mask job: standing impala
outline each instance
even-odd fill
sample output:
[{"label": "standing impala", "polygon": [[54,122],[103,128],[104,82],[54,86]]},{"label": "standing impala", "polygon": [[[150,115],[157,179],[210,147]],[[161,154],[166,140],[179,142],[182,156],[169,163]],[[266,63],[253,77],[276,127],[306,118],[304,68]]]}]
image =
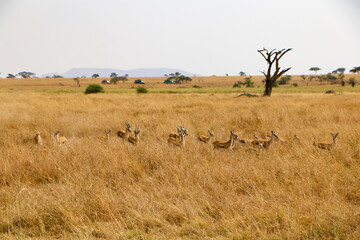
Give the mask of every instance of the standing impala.
[{"label": "standing impala", "polygon": [[36,131],[35,130],[36,136],[34,138],[36,144],[42,145],[42,139],[40,135],[40,132]]},{"label": "standing impala", "polygon": [[140,130],[137,126],[137,128],[135,128],[134,132],[135,136],[130,136],[128,137],[128,141],[133,144],[136,145],[139,143],[139,136]]},{"label": "standing impala", "polygon": [[234,146],[234,140],[237,140],[238,138],[237,134],[235,133],[231,130],[230,133],[230,139],[227,141],[214,141],[213,143],[214,149],[225,148],[223,149],[228,149],[232,150]]},{"label": "standing impala", "polygon": [[54,135],[56,139],[59,144],[59,145],[63,144],[67,141],[66,137],[62,136],[59,136],[59,130],[57,130],[54,134]]},{"label": "standing impala", "polygon": [[335,133],[331,133],[333,139],[333,143],[315,143],[314,141],[313,145],[317,146],[319,148],[327,150],[331,150],[332,148],[336,147],[336,139],[338,135],[338,133],[334,134]]},{"label": "standing impala", "polygon": [[125,130],[119,130],[117,133],[118,136],[124,140],[128,139],[131,132],[130,126],[129,123],[125,122],[126,128]]},{"label": "standing impala", "polygon": [[214,134],[213,131],[208,130],[209,136],[200,135],[199,138],[200,141],[206,143],[206,144],[210,144],[211,143],[213,138],[214,138]]}]

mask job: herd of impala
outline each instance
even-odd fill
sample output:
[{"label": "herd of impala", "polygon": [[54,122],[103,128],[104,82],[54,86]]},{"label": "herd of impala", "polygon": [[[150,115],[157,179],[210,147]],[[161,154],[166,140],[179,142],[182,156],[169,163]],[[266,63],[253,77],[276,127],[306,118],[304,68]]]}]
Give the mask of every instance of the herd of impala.
[{"label": "herd of impala", "polygon": [[[279,141],[283,144],[284,140],[278,137],[275,131],[271,131],[271,134],[268,139],[259,139],[254,133],[254,139],[250,139],[240,138],[238,136],[234,131],[230,130],[230,139],[227,141],[214,140],[215,136],[212,130],[208,130],[209,136],[201,135],[198,138],[198,140],[206,144],[213,145],[213,149],[226,149],[233,150],[235,143],[235,141],[239,141],[241,145],[245,146],[246,150],[253,151],[260,151],[264,149],[269,149],[275,141]],[[188,130],[181,126],[177,128],[177,132],[170,133],[168,137],[168,143],[174,146],[181,147],[185,147],[186,136],[189,136]],[[134,131],[134,136],[130,136],[132,132],[129,123],[125,122],[126,129],[122,130],[118,130],[117,135],[126,142],[126,140],[135,145],[139,144],[140,138],[140,128],[136,127]],[[318,143],[314,142],[313,145],[321,149],[330,150],[336,146],[338,133],[335,134],[331,133],[333,139],[333,143]],[[67,141],[66,137],[62,136],[59,136],[59,130],[54,133],[55,140],[61,145],[66,143]],[[39,133],[41,132],[35,131],[36,134],[34,139],[36,144],[42,145],[43,141]],[[111,130],[104,130],[108,141],[110,137]],[[295,140],[299,140],[299,136],[295,135]]]}]

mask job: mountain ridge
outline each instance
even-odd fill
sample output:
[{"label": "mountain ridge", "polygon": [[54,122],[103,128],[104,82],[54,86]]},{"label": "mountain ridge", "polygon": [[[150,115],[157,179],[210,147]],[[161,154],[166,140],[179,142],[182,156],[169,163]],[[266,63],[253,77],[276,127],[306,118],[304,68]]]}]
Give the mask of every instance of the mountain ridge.
[{"label": "mountain ridge", "polygon": [[[178,72],[181,74],[188,76],[201,76],[200,74],[192,73],[181,69],[171,68],[140,68],[129,70],[125,70],[113,68],[72,68],[60,75],[66,78],[82,77],[83,76],[90,77],[96,73],[101,77],[110,77],[110,74],[114,72],[121,76],[127,74],[131,77],[160,77],[165,75],[163,74],[168,74]],[[43,77],[49,76],[51,77],[54,73],[47,73],[40,76]]]}]

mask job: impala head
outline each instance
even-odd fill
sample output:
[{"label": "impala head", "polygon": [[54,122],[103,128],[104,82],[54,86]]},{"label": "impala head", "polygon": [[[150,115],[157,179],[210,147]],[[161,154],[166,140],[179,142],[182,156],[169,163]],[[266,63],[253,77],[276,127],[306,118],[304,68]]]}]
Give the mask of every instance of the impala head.
[{"label": "impala head", "polygon": [[136,127],[134,131],[136,137],[137,135],[138,137],[138,135],[140,132],[140,128],[138,127]]},{"label": "impala head", "polygon": [[40,136],[41,133],[37,131],[35,131],[36,135],[36,136]]},{"label": "impala head", "polygon": [[181,130],[183,131],[186,136],[189,136],[189,134],[187,130],[188,129],[183,128],[185,127],[180,126]]},{"label": "impala head", "polygon": [[209,130],[208,131],[210,136],[214,137],[214,135],[213,131]]},{"label": "impala head", "polygon": [[112,130],[104,130],[107,135],[109,135],[111,131]]},{"label": "impala head", "polygon": [[257,137],[256,133],[254,133],[254,139],[258,139],[258,135]]},{"label": "impala head", "polygon": [[125,122],[126,127],[126,131],[130,133],[131,133],[130,124],[127,122]]},{"label": "impala head", "polygon": [[231,137],[235,138],[233,139],[238,139],[238,135],[234,132],[233,131],[232,129],[231,132]]},{"label": "impala head", "polygon": [[54,136],[57,136],[59,132],[59,130],[57,130],[56,132],[55,130]]},{"label": "impala head", "polygon": [[331,133],[332,136],[334,141],[335,141],[338,135],[338,133],[334,134],[335,133]]},{"label": "impala head", "polygon": [[276,134],[275,131],[272,130],[271,132],[274,137],[279,138]]}]

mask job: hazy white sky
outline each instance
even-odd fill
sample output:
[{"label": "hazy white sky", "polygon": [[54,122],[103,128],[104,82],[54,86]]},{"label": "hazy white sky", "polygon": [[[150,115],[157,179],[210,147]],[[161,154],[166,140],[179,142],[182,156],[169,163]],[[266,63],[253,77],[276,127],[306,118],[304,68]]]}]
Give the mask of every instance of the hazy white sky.
[{"label": "hazy white sky", "polygon": [[73,67],[91,67],[129,69],[159,67],[178,68],[204,75],[223,75],[227,73],[235,76],[240,70],[253,75],[260,75],[262,70],[266,70],[266,63],[257,51],[263,47],[271,49],[292,47],[293,51],[284,56],[281,63],[282,68],[293,67],[288,74],[308,74],[310,66],[318,66],[323,70],[319,73],[327,73],[339,67],[345,67],[347,73],[352,67],[360,65],[360,0],[166,0],[0,0],[0,76],[4,77],[9,73],[17,73],[21,71],[31,71],[39,75],[49,72],[57,72],[62,73]]}]

